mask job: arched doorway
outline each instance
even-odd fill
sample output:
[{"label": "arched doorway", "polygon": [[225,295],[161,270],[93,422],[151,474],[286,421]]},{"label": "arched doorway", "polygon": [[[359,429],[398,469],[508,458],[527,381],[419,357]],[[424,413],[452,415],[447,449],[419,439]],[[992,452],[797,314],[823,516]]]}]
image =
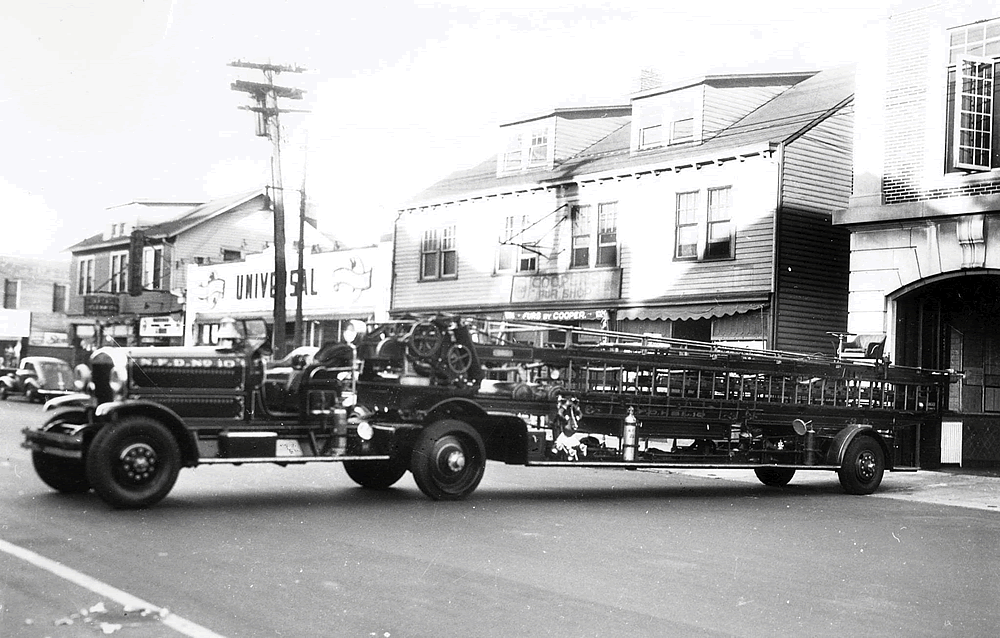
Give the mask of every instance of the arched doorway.
[{"label": "arched doorway", "polygon": [[[1000,271],[983,271],[949,273],[907,288],[893,296],[895,303],[895,363],[902,365],[954,369],[964,372],[964,379],[950,386],[943,438],[938,439],[936,447],[948,457],[949,426],[955,429],[963,465],[1000,466]],[[932,437],[926,442],[935,445]]]}]

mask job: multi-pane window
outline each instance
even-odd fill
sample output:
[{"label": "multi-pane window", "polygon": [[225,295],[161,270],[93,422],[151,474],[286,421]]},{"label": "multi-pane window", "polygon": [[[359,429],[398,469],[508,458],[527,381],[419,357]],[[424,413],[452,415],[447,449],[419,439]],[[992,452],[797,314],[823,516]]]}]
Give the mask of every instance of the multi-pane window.
[{"label": "multi-pane window", "polygon": [[678,259],[696,259],[698,255],[698,192],[677,193],[676,205],[677,221],[675,256]]},{"label": "multi-pane window", "polygon": [[4,309],[18,309],[19,280],[5,279],[3,306]]},{"label": "multi-pane window", "polygon": [[548,154],[548,143],[547,132],[545,128],[532,131],[531,138],[531,143],[529,149],[529,166],[536,166],[543,165],[547,162]]},{"label": "multi-pane window", "polygon": [[996,130],[1000,117],[1000,106],[996,97],[996,75],[1000,61],[1000,18],[953,29],[950,33],[947,116],[948,120],[947,168],[951,170],[984,171],[1000,167],[1000,143]]},{"label": "multi-pane window", "polygon": [[732,221],[732,189],[728,187],[708,189],[704,209],[699,191],[678,193],[676,200],[676,234],[675,259],[698,260],[728,259],[734,257],[735,237],[735,227]]},{"label": "multi-pane window", "polygon": [[598,220],[596,266],[617,266],[617,203],[611,203],[603,203],[598,205]]},{"label": "multi-pane window", "polygon": [[425,230],[421,242],[421,256],[420,279],[437,279],[457,276],[456,227],[452,225],[441,228]]},{"label": "multi-pane window", "polygon": [[731,187],[708,189],[707,229],[707,242],[704,259],[732,258],[733,242],[733,227],[731,221],[732,214],[731,207]]},{"label": "multi-pane window", "polygon": [[143,251],[143,263],[142,284],[143,288],[147,289],[158,290],[162,288],[162,261],[163,250],[161,246],[145,247]]},{"label": "multi-pane window", "polygon": [[582,268],[589,267],[592,235],[590,209],[589,205],[572,206],[571,214],[572,222],[572,241],[571,268]]},{"label": "multi-pane window", "polygon": [[77,294],[81,295],[93,293],[95,288],[94,284],[95,282],[94,257],[81,258],[78,263],[78,277]]},{"label": "multi-pane window", "polygon": [[53,284],[53,295],[52,312],[57,313],[62,313],[66,311],[67,291],[67,286],[63,284]]},{"label": "multi-pane window", "polygon": [[109,290],[114,293],[127,292],[128,272],[128,252],[115,253],[110,256],[110,273]]},{"label": "multi-pane window", "polygon": [[522,163],[522,135],[516,134],[509,139],[504,155],[504,159],[503,170],[508,171],[515,171],[520,170]]},{"label": "multi-pane window", "polygon": [[538,252],[536,244],[527,240],[526,233],[532,225],[529,215],[506,216],[504,230],[498,247],[496,268],[497,272],[525,272],[537,270],[537,262]]}]

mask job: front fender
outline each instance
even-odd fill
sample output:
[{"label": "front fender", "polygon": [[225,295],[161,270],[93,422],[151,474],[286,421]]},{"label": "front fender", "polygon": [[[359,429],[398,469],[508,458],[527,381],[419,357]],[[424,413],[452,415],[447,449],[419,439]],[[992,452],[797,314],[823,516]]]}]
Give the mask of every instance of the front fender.
[{"label": "front fender", "polygon": [[116,421],[131,416],[145,416],[161,422],[174,436],[180,448],[184,465],[190,467],[196,465],[198,460],[198,451],[196,438],[193,432],[187,428],[182,419],[177,413],[155,402],[142,400],[130,400],[117,402],[109,402],[98,405],[95,411],[95,420],[103,423]]},{"label": "front fender", "polygon": [[92,398],[89,394],[83,393],[74,393],[72,394],[58,396],[48,400],[43,407],[43,411],[53,411],[59,409],[70,407],[77,408],[84,408],[92,404]]}]

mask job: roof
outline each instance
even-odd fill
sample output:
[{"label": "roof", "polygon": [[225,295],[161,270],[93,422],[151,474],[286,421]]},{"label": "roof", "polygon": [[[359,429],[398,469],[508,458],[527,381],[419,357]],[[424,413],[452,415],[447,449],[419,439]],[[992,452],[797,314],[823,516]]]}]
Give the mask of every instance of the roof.
[{"label": "roof", "polygon": [[[204,203],[184,206],[179,213],[161,222],[142,227],[147,238],[162,239],[173,237],[237,207],[257,197],[263,197],[263,189],[249,191]],[[129,236],[120,236],[104,240],[104,233],[98,233],[66,249],[71,252],[129,244]],[[125,206],[136,204],[145,204],[142,202],[134,202]],[[171,204],[157,203],[157,205],[172,206]]]},{"label": "roof", "polygon": [[765,149],[789,142],[853,98],[855,77],[855,65],[846,65],[812,74],[801,74],[805,79],[786,90],[731,125],[699,144],[668,146],[636,153],[631,150],[631,122],[627,123],[604,138],[548,171],[533,171],[498,177],[496,173],[496,155],[471,168],[457,171],[417,195],[409,202],[410,206],[440,203],[479,193],[551,186],[579,181],[587,176],[613,172],[617,175],[627,175],[663,167],[679,166],[737,157],[748,149]]}]

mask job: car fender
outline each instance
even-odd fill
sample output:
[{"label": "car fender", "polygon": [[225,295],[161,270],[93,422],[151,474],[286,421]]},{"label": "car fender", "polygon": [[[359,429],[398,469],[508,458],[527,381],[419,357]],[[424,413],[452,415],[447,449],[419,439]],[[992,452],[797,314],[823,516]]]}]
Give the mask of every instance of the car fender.
[{"label": "car fender", "polygon": [[58,396],[48,400],[43,407],[43,411],[52,411],[64,408],[84,408],[92,403],[92,398],[89,394],[83,393],[73,393],[71,394]]},{"label": "car fender", "polygon": [[883,437],[869,424],[850,424],[838,432],[833,438],[827,451],[825,462],[829,465],[841,465],[848,446],[859,436],[869,436],[878,442],[883,451],[887,469],[893,469],[893,458]]},{"label": "car fender", "polygon": [[187,428],[182,419],[177,413],[155,402],[142,400],[128,400],[130,401],[109,402],[98,405],[95,411],[95,421],[102,423],[111,423],[130,416],[144,416],[152,418],[162,423],[173,434],[179,445],[185,466],[190,467],[197,465],[198,457],[198,449],[195,434]]}]

